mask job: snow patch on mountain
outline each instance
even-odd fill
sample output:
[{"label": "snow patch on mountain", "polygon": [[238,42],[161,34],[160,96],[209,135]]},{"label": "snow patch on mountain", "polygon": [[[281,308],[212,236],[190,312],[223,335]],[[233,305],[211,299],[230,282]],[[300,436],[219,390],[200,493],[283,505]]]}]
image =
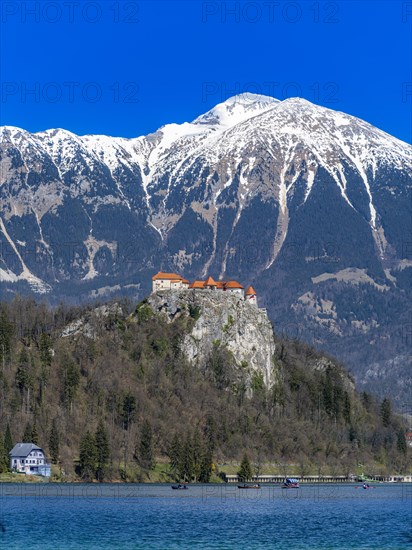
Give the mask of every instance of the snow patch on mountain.
[{"label": "snow patch on mountain", "polygon": [[217,105],[207,112],[194,120],[192,124],[218,126],[225,128],[231,127],[252,117],[262,113],[280,103],[280,101],[274,98],[258,94],[248,93],[244,93],[232,97]]},{"label": "snow patch on mountain", "polygon": [[37,277],[29,270],[15,244],[7,231],[2,218],[0,218],[0,229],[20,262],[22,269],[21,273],[17,275],[10,270],[5,270],[1,269],[0,277],[0,281],[15,282],[22,280],[27,281],[34,290],[39,293],[44,293],[50,291],[50,286],[44,283],[41,279]]},{"label": "snow patch on mountain", "polygon": [[356,285],[361,284],[369,284],[382,291],[386,291],[390,289],[387,285],[383,285],[376,283],[373,278],[368,275],[365,269],[351,268],[347,268],[334,273],[323,273],[318,276],[312,277],[312,281],[315,285],[328,280],[334,280]]}]

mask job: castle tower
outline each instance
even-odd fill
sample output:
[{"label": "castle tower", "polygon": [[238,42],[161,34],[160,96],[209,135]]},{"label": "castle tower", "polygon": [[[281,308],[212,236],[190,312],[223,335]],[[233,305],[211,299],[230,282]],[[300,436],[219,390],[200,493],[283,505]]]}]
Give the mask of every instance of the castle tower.
[{"label": "castle tower", "polygon": [[256,305],[257,305],[257,297],[256,292],[251,285],[246,289],[245,296],[245,301],[247,301]]},{"label": "castle tower", "polygon": [[217,284],[211,276],[209,276],[205,282],[204,284],[204,288],[212,290],[216,290],[217,286]]}]

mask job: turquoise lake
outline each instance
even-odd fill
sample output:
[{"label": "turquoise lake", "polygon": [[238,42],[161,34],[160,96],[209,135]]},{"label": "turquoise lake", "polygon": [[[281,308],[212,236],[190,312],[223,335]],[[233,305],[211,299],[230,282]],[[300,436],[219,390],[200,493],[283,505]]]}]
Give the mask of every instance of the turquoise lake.
[{"label": "turquoise lake", "polygon": [[375,488],[367,490],[351,485],[304,485],[300,489],[283,490],[278,486],[263,486],[261,490],[240,490],[230,485],[193,485],[186,491],[173,491],[169,485],[72,484],[0,484],[0,548],[9,549],[63,550],[74,549],[184,549],[188,548],[211,549],[344,549],[410,550],[412,546],[412,484],[377,484]]}]

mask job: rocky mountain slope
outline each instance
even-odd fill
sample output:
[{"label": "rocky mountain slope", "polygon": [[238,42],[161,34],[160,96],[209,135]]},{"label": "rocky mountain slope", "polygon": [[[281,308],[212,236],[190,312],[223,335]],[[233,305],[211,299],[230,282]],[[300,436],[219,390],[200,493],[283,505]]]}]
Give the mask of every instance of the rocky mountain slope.
[{"label": "rocky mountain slope", "polygon": [[274,386],[278,377],[278,371],[274,363],[275,347],[273,328],[265,311],[246,301],[241,300],[235,295],[228,293],[210,291],[204,290],[199,292],[188,290],[179,291],[159,291],[150,295],[148,303],[154,312],[165,316],[167,320],[172,321],[181,316],[190,315],[194,320],[194,325],[190,333],[186,336],[182,345],[182,351],[190,362],[199,366],[204,365],[213,350],[222,347],[228,350],[232,355],[249,392],[252,385],[260,380],[270,389]]},{"label": "rocky mountain slope", "polygon": [[281,101],[268,97],[242,93],[222,103],[190,123],[166,125],[153,134],[132,139],[76,135],[64,130],[50,130],[34,134],[10,126],[1,129],[0,200],[1,275],[4,294],[32,290],[46,294],[48,299],[80,301],[125,292],[141,299],[148,292],[152,273],[160,268],[179,271],[190,279],[210,273],[215,277],[234,277],[245,283],[253,283],[277,330],[311,342],[330,351],[347,361],[361,383],[380,393],[393,392],[401,402],[410,399],[410,378],[403,375],[409,367],[411,319],[407,305],[411,297],[412,249],[412,212],[411,207],[412,147],[359,119],[294,98]]}]

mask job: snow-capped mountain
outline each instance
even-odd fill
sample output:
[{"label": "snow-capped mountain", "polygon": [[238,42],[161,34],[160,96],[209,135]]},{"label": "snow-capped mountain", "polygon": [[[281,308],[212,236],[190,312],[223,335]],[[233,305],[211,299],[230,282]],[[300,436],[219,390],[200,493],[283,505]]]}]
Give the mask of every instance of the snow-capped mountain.
[{"label": "snow-capped mountain", "polygon": [[408,353],[406,340],[400,335],[410,323],[406,306],[411,289],[412,255],[412,213],[411,209],[412,147],[355,117],[320,107],[298,98],[283,100],[252,94],[242,94],[226,100],[190,123],[165,125],[153,134],[130,139],[101,136],[78,136],[60,129],[31,134],[15,127],[1,128],[0,232],[1,246],[0,273],[4,292],[29,289],[46,294],[52,300],[64,297],[78,300],[124,292],[142,297],[148,292],[151,273],[160,268],[180,271],[190,278],[211,274],[216,278],[229,276],[254,284],[278,329],[322,345],[356,365],[359,350],[353,358],[347,349],[349,341],[358,341],[364,352],[365,377],[370,366]]}]

